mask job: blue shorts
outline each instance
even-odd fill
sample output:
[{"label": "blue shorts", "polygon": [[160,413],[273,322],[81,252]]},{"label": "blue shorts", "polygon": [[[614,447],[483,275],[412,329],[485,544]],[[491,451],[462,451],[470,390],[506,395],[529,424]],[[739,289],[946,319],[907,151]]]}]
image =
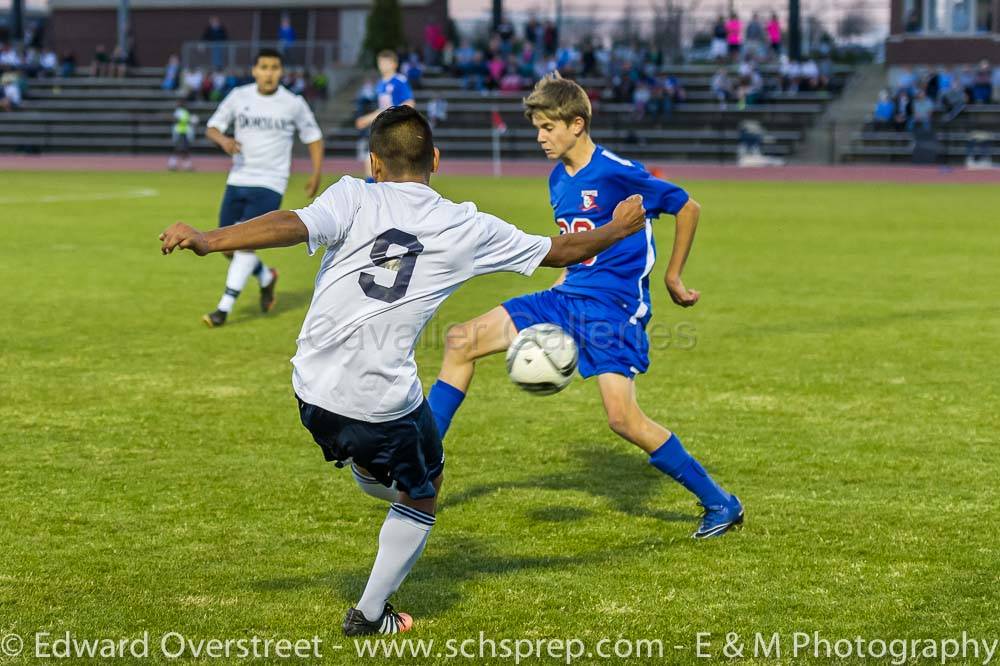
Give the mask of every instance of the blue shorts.
[{"label": "blue shorts", "polygon": [[566,294],[555,290],[547,290],[510,299],[503,304],[518,331],[535,324],[548,323],[558,325],[575,339],[579,352],[579,373],[584,378],[609,373],[619,374],[629,378],[646,371],[649,366],[649,342],[644,328],[649,320],[648,314],[642,319],[632,319],[631,314],[619,305],[597,299]]},{"label": "blue shorts", "polygon": [[251,187],[227,185],[225,191],[219,215],[219,227],[226,227],[277,210],[281,207],[282,194],[265,187]]}]

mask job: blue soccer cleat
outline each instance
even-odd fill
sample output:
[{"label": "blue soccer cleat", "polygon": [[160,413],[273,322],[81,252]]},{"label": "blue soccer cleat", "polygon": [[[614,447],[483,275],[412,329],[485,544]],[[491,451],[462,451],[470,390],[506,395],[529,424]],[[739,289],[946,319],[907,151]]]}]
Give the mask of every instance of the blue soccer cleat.
[{"label": "blue soccer cleat", "polygon": [[741,527],[744,521],[744,512],[742,504],[736,496],[732,496],[729,504],[708,506],[702,505],[704,511],[699,528],[691,535],[695,539],[707,539],[721,536],[731,529]]}]

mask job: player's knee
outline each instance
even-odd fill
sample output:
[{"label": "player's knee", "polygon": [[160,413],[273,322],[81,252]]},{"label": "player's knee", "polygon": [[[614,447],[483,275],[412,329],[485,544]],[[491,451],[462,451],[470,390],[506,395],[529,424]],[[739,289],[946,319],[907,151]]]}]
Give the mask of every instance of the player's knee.
[{"label": "player's knee", "polygon": [[632,425],[634,421],[630,412],[627,408],[622,407],[620,408],[610,408],[607,412],[607,419],[608,425],[612,431],[622,437],[628,438],[632,431]]}]

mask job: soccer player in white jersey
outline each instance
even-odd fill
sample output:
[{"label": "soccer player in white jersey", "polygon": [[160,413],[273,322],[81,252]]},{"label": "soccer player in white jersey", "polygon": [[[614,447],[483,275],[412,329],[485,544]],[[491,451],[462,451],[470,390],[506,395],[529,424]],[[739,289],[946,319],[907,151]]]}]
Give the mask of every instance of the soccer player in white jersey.
[{"label": "soccer player in white jersey", "polygon": [[325,459],[342,466],[351,461],[356,481],[364,492],[392,503],[379,535],[379,548],[368,583],[358,604],[348,612],[342,628],[347,635],[394,633],[411,629],[412,617],[395,611],[388,601],[421,554],[433,524],[444,463],[442,443],[418,379],[413,349],[422,331],[443,301],[466,281],[478,275],[509,270],[529,276],[539,266],[565,267],[587,259],[645,227],[641,195],[629,198],[618,206],[611,222],[595,230],[550,238],[528,235],[495,216],[478,211],[473,203],[452,203],[427,185],[439,159],[427,121],[410,106],[395,106],[385,111],[373,122],[370,159],[376,185],[345,176],[305,209],[272,212],[241,225],[204,233],[179,222],[160,235],[164,254],[179,247],[199,254],[307,244],[309,253],[326,246],[311,303],[298,338],[292,378],[302,422],[322,449]]},{"label": "soccer player in white jersey", "polygon": [[[281,86],[282,55],[273,49],[263,49],[256,55],[252,71],[255,83],[237,87],[229,93],[208,121],[206,136],[233,158],[219,215],[219,227],[226,227],[279,209],[290,173],[292,147],[296,129],[301,141],[308,147],[312,164],[312,173],[305,189],[310,198],[315,196],[320,186],[323,151],[322,133],[311,110],[304,99]],[[264,264],[253,251],[226,252],[230,260],[225,290],[216,310],[203,316],[203,321],[210,327],[222,326],[251,274],[257,277],[261,288],[260,305],[263,312],[269,312],[274,306],[278,272]],[[230,126],[234,131],[234,137],[225,135]]]}]

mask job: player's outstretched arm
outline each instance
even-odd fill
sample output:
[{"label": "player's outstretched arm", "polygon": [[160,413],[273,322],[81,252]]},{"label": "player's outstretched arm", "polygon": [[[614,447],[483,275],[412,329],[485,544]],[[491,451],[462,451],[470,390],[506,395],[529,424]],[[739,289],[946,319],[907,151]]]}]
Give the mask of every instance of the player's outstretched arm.
[{"label": "player's outstretched arm", "polygon": [[169,254],[176,248],[191,250],[201,257],[212,252],[219,252],[260,249],[291,246],[308,241],[308,230],[297,214],[291,211],[274,211],[242,223],[204,233],[186,224],[178,222],[172,225],[158,237],[162,243],[161,250],[162,254]]},{"label": "player's outstretched arm", "polygon": [[700,215],[701,207],[695,200],[690,199],[676,215],[676,226],[674,242],[671,256],[664,279],[665,284],[673,301],[681,307],[691,307],[700,299],[700,292],[686,288],[681,279],[682,272],[692,246]]},{"label": "player's outstretched arm", "polygon": [[646,220],[646,212],[643,206],[641,195],[632,195],[623,201],[615,208],[611,222],[601,227],[588,231],[568,234],[552,237],[551,248],[540,265],[551,267],[567,267],[592,258],[618,241],[645,228]]}]

